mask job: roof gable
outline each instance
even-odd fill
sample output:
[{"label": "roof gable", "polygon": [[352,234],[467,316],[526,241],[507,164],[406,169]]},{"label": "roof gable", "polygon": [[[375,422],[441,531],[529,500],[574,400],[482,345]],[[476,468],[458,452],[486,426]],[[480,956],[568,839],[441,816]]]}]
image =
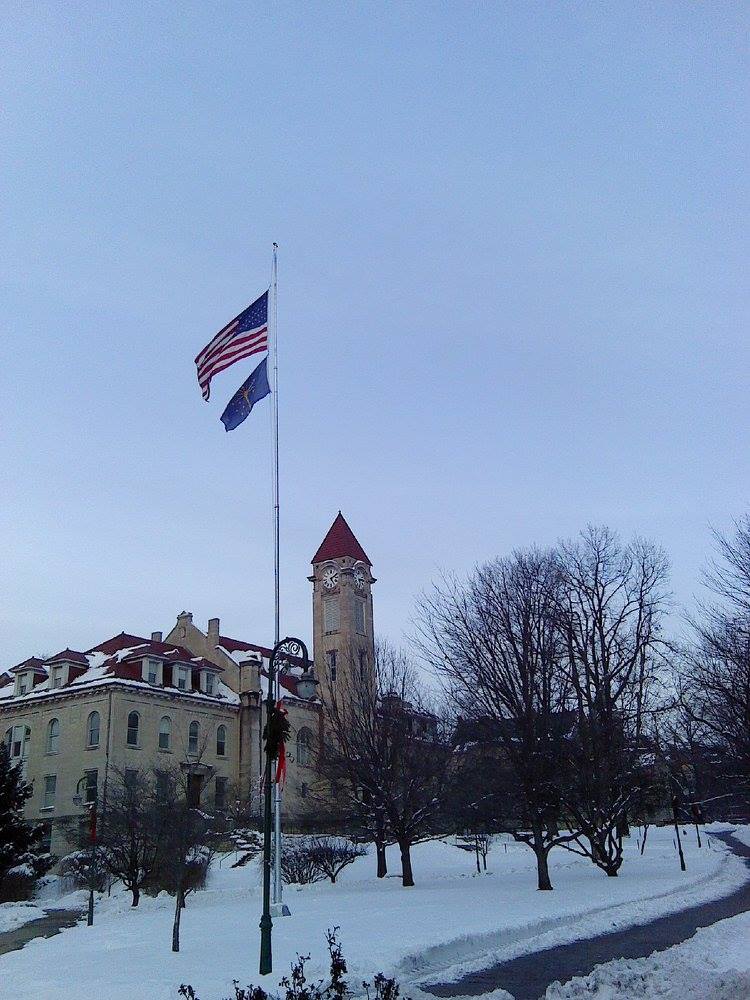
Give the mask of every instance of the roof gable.
[{"label": "roof gable", "polygon": [[348,556],[372,566],[371,562],[366,554],[340,511],[316,553],[310,562],[314,564],[327,560]]}]

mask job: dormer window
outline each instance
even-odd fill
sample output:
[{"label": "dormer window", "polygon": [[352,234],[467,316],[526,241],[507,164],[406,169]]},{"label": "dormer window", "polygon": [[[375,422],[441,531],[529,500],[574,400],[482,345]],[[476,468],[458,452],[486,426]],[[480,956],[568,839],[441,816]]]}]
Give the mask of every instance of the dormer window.
[{"label": "dormer window", "polygon": [[190,668],[185,666],[177,665],[175,669],[175,685],[179,690],[186,691],[190,689]]},{"label": "dormer window", "polygon": [[32,676],[30,672],[18,674],[16,692],[17,695],[25,695],[31,690],[32,684]]},{"label": "dormer window", "polygon": [[162,666],[161,662],[155,659],[148,658],[143,661],[143,679],[148,683],[154,685],[162,685]]},{"label": "dormer window", "polygon": [[214,695],[216,687],[215,680],[215,675],[211,672],[205,672],[205,693],[209,695]]},{"label": "dormer window", "polygon": [[52,670],[50,681],[50,687],[53,689],[62,687],[65,683],[65,666],[55,666]]}]

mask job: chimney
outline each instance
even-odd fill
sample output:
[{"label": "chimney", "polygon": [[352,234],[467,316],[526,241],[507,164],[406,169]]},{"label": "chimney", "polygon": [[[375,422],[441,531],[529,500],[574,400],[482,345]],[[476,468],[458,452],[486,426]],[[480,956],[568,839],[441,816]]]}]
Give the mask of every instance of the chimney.
[{"label": "chimney", "polygon": [[208,643],[210,647],[218,646],[220,641],[219,637],[220,625],[220,618],[213,618],[208,620],[208,631],[207,633]]},{"label": "chimney", "polygon": [[180,638],[186,637],[188,625],[192,624],[192,613],[184,611],[177,616],[178,634]]},{"label": "chimney", "polygon": [[260,696],[260,669],[261,659],[248,654],[246,659],[241,660],[239,664],[240,680],[240,692],[249,692],[256,695],[256,703]]},{"label": "chimney", "polygon": [[163,635],[162,631],[153,631],[151,634],[151,641],[161,643],[163,640]]}]

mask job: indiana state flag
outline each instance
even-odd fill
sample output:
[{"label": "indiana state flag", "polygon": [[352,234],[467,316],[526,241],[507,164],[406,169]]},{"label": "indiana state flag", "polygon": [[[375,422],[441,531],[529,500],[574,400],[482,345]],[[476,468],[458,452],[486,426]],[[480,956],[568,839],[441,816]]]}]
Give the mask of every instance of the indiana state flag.
[{"label": "indiana state flag", "polygon": [[234,395],[229,402],[220,418],[224,424],[226,431],[231,431],[241,424],[250,413],[255,403],[267,396],[270,392],[267,374],[267,356],[261,362]]}]

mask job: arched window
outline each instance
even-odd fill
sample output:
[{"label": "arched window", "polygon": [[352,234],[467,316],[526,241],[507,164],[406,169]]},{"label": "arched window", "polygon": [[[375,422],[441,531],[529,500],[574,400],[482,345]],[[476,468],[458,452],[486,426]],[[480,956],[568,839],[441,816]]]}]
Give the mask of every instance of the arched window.
[{"label": "arched window", "polygon": [[96,710],[89,714],[87,722],[87,747],[95,747],[99,745],[100,737],[100,715]]},{"label": "arched window", "polygon": [[53,718],[48,722],[47,737],[47,753],[58,753],[59,751],[60,724],[58,718]]},{"label": "arched window", "polygon": [[226,726],[220,724],[217,729],[216,740],[216,752],[217,756],[224,757],[226,753]]},{"label": "arched window", "polygon": [[158,741],[159,749],[164,750],[171,750],[171,739],[172,725],[169,717],[162,717],[159,728],[159,734]]},{"label": "arched window", "polygon": [[296,752],[297,762],[302,765],[309,765],[311,762],[312,733],[308,728],[303,728],[298,731],[296,743]]},{"label": "arched window", "polygon": [[138,746],[139,738],[139,715],[135,710],[129,713],[127,721],[127,746]]},{"label": "arched window", "polygon": [[189,730],[188,753],[193,754],[197,754],[198,752],[200,728],[199,724],[196,720],[190,723]]}]

